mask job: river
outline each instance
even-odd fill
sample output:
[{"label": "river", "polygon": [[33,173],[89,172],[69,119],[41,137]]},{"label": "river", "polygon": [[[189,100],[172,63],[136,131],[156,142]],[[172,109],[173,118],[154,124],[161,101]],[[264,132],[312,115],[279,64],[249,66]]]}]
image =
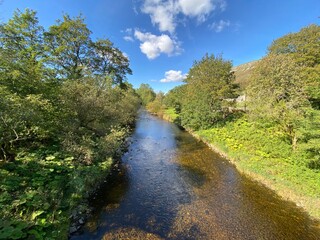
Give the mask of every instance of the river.
[{"label": "river", "polygon": [[103,186],[96,197],[92,202],[95,212],[83,228],[79,235],[73,236],[71,240],[88,239],[219,239],[262,239],[289,240],[320,239],[319,223],[314,222],[299,208],[292,203],[282,200],[271,190],[239,173],[234,166],[187,133],[181,130],[175,125],[157,118],[141,110],[127,153],[123,155],[119,172],[115,178]]}]

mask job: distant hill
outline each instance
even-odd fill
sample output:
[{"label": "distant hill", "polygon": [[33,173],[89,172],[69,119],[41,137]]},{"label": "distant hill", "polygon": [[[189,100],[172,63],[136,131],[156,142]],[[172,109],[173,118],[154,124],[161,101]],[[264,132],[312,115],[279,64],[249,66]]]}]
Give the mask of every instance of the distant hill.
[{"label": "distant hill", "polygon": [[249,82],[250,77],[256,65],[259,61],[260,60],[257,60],[242,64],[232,68],[233,72],[234,71],[236,78],[236,83],[238,83],[240,85],[241,89],[245,89]]}]

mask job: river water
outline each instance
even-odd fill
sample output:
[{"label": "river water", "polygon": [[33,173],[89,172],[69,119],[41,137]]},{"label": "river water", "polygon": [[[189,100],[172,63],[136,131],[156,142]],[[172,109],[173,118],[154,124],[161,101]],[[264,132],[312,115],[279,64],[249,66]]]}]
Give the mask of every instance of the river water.
[{"label": "river water", "polygon": [[181,130],[175,125],[157,118],[141,110],[134,134],[131,138],[128,152],[123,155],[121,169],[117,175],[101,189],[95,199],[92,199],[92,205],[95,209],[95,214],[89,219],[79,235],[71,237],[72,240],[85,239],[196,239],[262,239],[289,240],[320,239],[319,223],[314,222],[300,209],[296,207],[293,203],[282,200],[269,189],[239,173],[234,166],[187,133]]}]

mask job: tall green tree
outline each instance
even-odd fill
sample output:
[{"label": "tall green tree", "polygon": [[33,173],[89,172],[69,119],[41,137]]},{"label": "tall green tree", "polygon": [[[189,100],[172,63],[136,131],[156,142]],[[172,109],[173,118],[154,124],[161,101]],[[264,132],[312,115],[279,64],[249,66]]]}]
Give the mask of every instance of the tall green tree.
[{"label": "tall green tree", "polygon": [[16,11],[11,19],[6,23],[1,24],[0,29],[0,35],[1,39],[0,44],[0,134],[0,159],[13,160],[14,156],[15,148],[28,142],[30,147],[35,143],[50,137],[56,124],[54,112],[54,108],[48,97],[51,85],[47,75],[47,70],[45,64],[45,59],[43,39],[43,35],[44,29],[39,24],[36,12],[27,9],[25,12]]},{"label": "tall green tree", "polygon": [[126,79],[126,74],[132,74],[132,71],[129,66],[129,59],[117,48],[114,45],[110,40],[106,39],[101,39],[91,43],[93,55],[92,59],[90,62],[91,68],[93,73],[99,75],[107,75],[113,78],[113,83],[121,86],[122,87],[126,86],[124,83]]},{"label": "tall green tree", "polygon": [[291,33],[284,36],[274,41],[269,48],[268,51],[269,54],[289,54],[294,62],[295,61],[298,65],[303,67],[299,69],[301,69],[304,81],[304,85],[303,87],[308,95],[308,97],[314,108],[320,109],[320,43],[320,26],[314,24],[301,29],[298,33]]},{"label": "tall green tree", "polygon": [[62,20],[58,20],[56,24],[50,27],[48,32],[45,33],[46,49],[48,53],[50,66],[55,69],[57,78],[62,79],[78,79],[84,76],[86,69],[89,65],[91,53],[90,46],[91,41],[90,37],[91,31],[87,27],[82,16],[72,18],[68,15],[64,15]]},{"label": "tall green tree", "polygon": [[27,9],[25,12],[15,11],[12,19],[7,22],[0,25],[0,77],[1,85],[5,86],[13,93],[25,96],[28,94],[36,94],[44,92],[45,82],[44,52],[43,39],[43,33],[44,29],[39,24],[35,11],[29,10]]},{"label": "tall green tree", "polygon": [[310,112],[310,104],[304,87],[305,82],[303,76],[301,66],[294,60],[290,54],[269,54],[257,64],[252,80],[248,89],[250,115],[257,121],[262,121],[265,123],[277,124],[282,130],[285,135],[292,145],[293,149],[295,149],[297,145],[299,128],[301,127],[306,119],[308,112]]},{"label": "tall green tree", "polygon": [[164,102],[165,106],[168,107],[174,108],[176,113],[180,113],[184,96],[185,96],[184,94],[186,86],[185,84],[176,87],[171,90],[165,95]]},{"label": "tall green tree", "polygon": [[187,76],[185,94],[181,114],[181,120],[183,125],[189,128],[195,129],[206,128],[223,119],[229,114],[229,105],[232,101],[227,100],[236,96],[236,90],[237,86],[234,82],[234,76],[231,70],[232,66],[232,63],[223,59],[222,56],[206,55],[199,61],[195,61]]},{"label": "tall green tree", "polygon": [[139,96],[141,100],[143,105],[145,106],[149,103],[155,100],[156,94],[153,90],[149,84],[144,84],[144,83],[140,85],[140,86],[136,91]]}]

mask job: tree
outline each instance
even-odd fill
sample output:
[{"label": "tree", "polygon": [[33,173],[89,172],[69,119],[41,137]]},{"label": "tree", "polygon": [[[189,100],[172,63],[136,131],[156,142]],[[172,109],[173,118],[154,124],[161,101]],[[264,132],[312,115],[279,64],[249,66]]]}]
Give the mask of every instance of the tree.
[{"label": "tree", "polygon": [[90,39],[90,31],[79,16],[73,20],[67,15],[47,32],[38,24],[38,20],[34,11],[27,10],[23,12],[17,11],[9,21],[0,25],[0,161],[1,165],[0,178],[1,183],[0,198],[1,203],[0,238],[13,239],[32,239],[36,238],[53,239],[66,238],[68,234],[64,226],[68,225],[71,209],[79,205],[80,200],[87,196],[90,188],[97,186],[111,167],[113,156],[120,154],[128,129],[135,119],[140,100],[132,86],[125,82],[125,75],[131,72],[128,59],[109,41],[99,41],[95,45]]},{"label": "tree", "polygon": [[84,72],[89,65],[91,53],[90,46],[91,41],[90,37],[91,31],[89,30],[84,22],[84,19],[80,16],[72,19],[69,15],[64,15],[62,20],[58,20],[56,25],[50,27],[48,32],[45,33],[45,38],[47,53],[48,51],[50,65],[56,70],[56,76],[62,80],[67,79],[78,79],[84,76]]},{"label": "tree", "polygon": [[195,61],[192,67],[189,71],[187,79],[185,80],[187,84],[185,91],[184,99],[181,112],[181,121],[184,126],[194,129],[207,128],[211,126],[215,123],[225,118],[229,113],[228,103],[227,99],[235,97],[236,95],[235,91],[237,87],[234,83],[234,76],[231,70],[232,66],[231,62],[225,60],[220,56],[214,57],[216,56],[207,54],[199,61]]},{"label": "tree", "polygon": [[39,26],[35,11],[27,10],[24,12],[16,11],[12,19],[0,26],[1,45],[0,52],[0,134],[0,159],[10,160],[14,160],[14,152],[16,147],[31,141],[30,148],[37,140],[40,141],[50,137],[56,124],[53,104],[46,98],[50,90],[50,82],[46,76],[45,58],[43,40],[43,28]]},{"label": "tree", "polygon": [[156,94],[150,86],[149,84],[141,84],[139,88],[136,91],[139,96],[141,100],[143,105],[146,106],[146,105],[154,100],[156,96]]},{"label": "tree", "polygon": [[299,32],[295,33],[288,34],[274,41],[269,48],[268,51],[269,54],[289,54],[294,62],[296,62],[300,66],[302,66],[301,71],[304,80],[304,84],[303,88],[305,89],[309,99],[314,108],[320,109],[320,43],[320,26],[314,24],[303,28]]},{"label": "tree", "polygon": [[107,39],[100,40],[91,43],[92,49],[94,55],[91,64],[91,68],[93,73],[100,75],[107,75],[112,77],[114,84],[117,84],[123,87],[125,86],[124,81],[126,77],[126,74],[132,74],[132,70],[129,67],[129,60],[118,48],[114,47],[112,42]]},{"label": "tree", "polygon": [[[138,98],[130,85],[126,86],[126,91],[118,86],[112,86],[111,79],[104,79],[110,83],[100,84],[103,80],[101,76],[87,77],[76,80],[69,80],[64,83],[62,88],[63,94],[62,99],[65,104],[64,107],[67,111],[67,119],[66,123],[63,127],[65,133],[64,137],[63,145],[71,154],[75,155],[79,161],[87,164],[91,164],[95,160],[102,157],[111,156],[117,148],[106,146],[110,143],[106,140],[111,133],[111,135],[119,130],[120,132],[135,120],[135,118],[138,102]],[[97,151],[101,152],[102,150],[97,149],[97,141],[102,149],[104,145],[106,150],[102,155],[98,156],[94,154]]]},{"label": "tree", "polygon": [[254,119],[275,124],[281,127],[282,130],[292,144],[293,149],[296,149],[298,138],[298,130],[307,115],[310,104],[309,105],[308,97],[304,88],[304,79],[302,73],[301,66],[294,60],[290,54],[269,54],[258,63],[255,69],[248,91],[250,114]]},{"label": "tree", "polygon": [[176,113],[180,113],[181,111],[182,102],[184,97],[184,93],[186,86],[185,84],[176,87],[169,91],[165,96],[164,103],[166,107],[169,107],[174,108]]},{"label": "tree", "polygon": [[164,102],[164,93],[160,91],[161,92],[157,93],[155,99],[151,102],[148,103],[146,107],[148,110],[149,111],[160,116],[164,115],[163,114],[164,108],[163,100]]},{"label": "tree", "polygon": [[22,97],[7,90],[6,87],[0,86],[0,149],[1,147],[0,155],[0,159],[9,160],[14,160],[16,147],[25,145],[27,142],[30,149],[39,142],[40,142],[50,138],[56,133],[58,122],[55,113],[55,108],[49,101],[40,95],[31,94],[25,97]]},{"label": "tree", "polygon": [[0,45],[0,71],[1,85],[6,86],[9,91],[25,96],[28,94],[38,94],[43,92],[46,84],[45,77],[44,57],[43,38],[43,28],[38,24],[38,20],[36,16],[36,12],[27,9],[25,12],[16,11],[11,19],[6,23],[0,25],[0,36],[1,40]]}]

